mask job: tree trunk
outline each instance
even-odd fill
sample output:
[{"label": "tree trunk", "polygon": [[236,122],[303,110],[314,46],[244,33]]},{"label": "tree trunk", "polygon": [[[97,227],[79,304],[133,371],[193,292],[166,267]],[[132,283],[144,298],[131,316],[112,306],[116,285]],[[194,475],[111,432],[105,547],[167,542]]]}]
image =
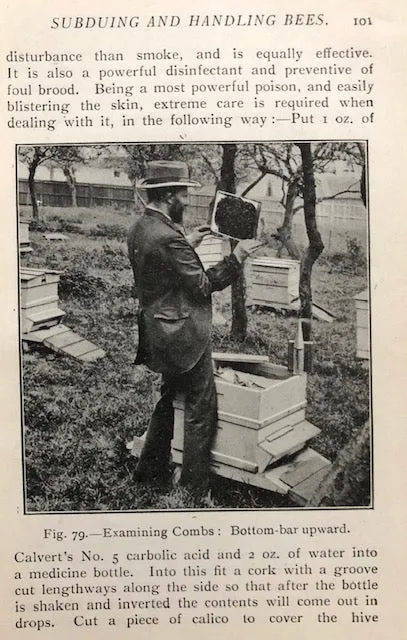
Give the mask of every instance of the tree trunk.
[{"label": "tree trunk", "polygon": [[34,160],[33,162],[29,167],[29,175],[28,180],[32,209],[32,217],[37,220],[39,219],[39,211],[35,186],[35,175],[37,164]]},{"label": "tree trunk", "polygon": [[[244,273],[242,272],[241,276],[231,284],[232,316],[231,337],[239,341],[244,341],[247,334],[247,326],[246,293]],[[230,193],[236,193],[235,159],[237,151],[237,144],[222,144],[223,155],[219,188]],[[231,246],[232,252],[238,242],[231,239]]]},{"label": "tree trunk", "polygon": [[301,260],[299,289],[300,303],[300,317],[303,318],[303,326],[304,340],[311,340],[312,303],[312,292],[311,283],[312,269],[315,262],[324,249],[324,245],[320,234],[317,227],[316,216],[316,192],[312,153],[310,143],[298,143],[301,152],[304,184],[304,215],[306,228],[309,244]]},{"label": "tree trunk", "polygon": [[289,182],[285,208],[284,217],[282,226],[277,229],[278,238],[281,243],[278,253],[278,257],[281,257],[283,247],[285,247],[290,257],[296,260],[300,260],[301,256],[300,252],[292,237],[292,225],[294,213],[294,208],[295,200],[298,194],[297,182]]},{"label": "tree trunk", "polygon": [[361,196],[364,206],[366,207],[367,198],[366,183],[366,169],[365,165],[363,165],[361,177],[360,182],[360,186]]},{"label": "tree trunk", "polygon": [[63,166],[63,172],[68,184],[70,189],[71,199],[71,206],[77,208],[77,200],[76,181],[75,176],[72,170],[69,166]]},{"label": "tree trunk", "polygon": [[222,147],[223,153],[222,160],[222,164],[220,172],[220,176],[219,189],[233,193],[237,192],[236,191],[235,159],[237,151],[237,144],[223,144]]}]

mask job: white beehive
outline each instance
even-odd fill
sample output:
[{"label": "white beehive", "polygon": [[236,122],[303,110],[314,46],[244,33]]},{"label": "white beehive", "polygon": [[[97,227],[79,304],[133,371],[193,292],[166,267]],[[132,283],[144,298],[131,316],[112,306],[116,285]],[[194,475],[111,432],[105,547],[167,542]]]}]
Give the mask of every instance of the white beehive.
[{"label": "white beehive", "polygon": [[300,265],[299,261],[282,259],[271,257],[262,257],[251,260],[251,276],[252,282],[251,303],[266,306],[281,308],[287,308],[295,298],[298,298],[299,292],[299,279]]},{"label": "white beehive", "polygon": [[[319,434],[320,430],[305,420],[306,396],[306,375],[291,375],[286,368],[271,364],[233,363],[233,368],[238,374],[239,382],[251,383],[255,386],[248,387],[216,378],[216,386],[218,402],[218,428],[212,452],[215,461],[254,473],[262,472],[270,465],[302,448],[308,440]],[[173,452],[183,452],[184,399],[179,395],[174,402],[174,435],[172,444]]]},{"label": "white beehive", "polygon": [[60,323],[65,313],[65,312],[58,308],[58,285],[60,274],[61,273],[57,271],[31,268],[21,268],[20,273],[20,296],[22,333],[48,328]]},{"label": "white beehive", "polygon": [[202,242],[196,250],[197,253],[203,265],[205,270],[213,266],[222,260],[225,256],[230,254],[230,241],[227,239],[211,235],[205,237]]},{"label": "white beehive", "polygon": [[21,253],[31,252],[32,250],[30,246],[29,231],[29,221],[21,219],[19,221],[19,248]]},{"label": "white beehive", "polygon": [[[258,356],[251,357],[241,354],[217,354],[212,355],[216,366],[229,367],[237,373],[239,382],[251,380],[255,385],[247,387],[217,376],[216,383],[218,402],[218,420],[216,434],[211,453],[211,467],[217,475],[289,496],[298,504],[305,505],[324,478],[331,465],[330,461],[307,445],[309,440],[319,434],[321,430],[306,420],[306,375],[291,375],[286,367],[259,360]],[[174,463],[182,465],[184,433],[184,396],[178,395],[174,401],[174,430],[172,442],[172,458]],[[144,444],[145,434],[140,437],[135,437],[131,445],[133,455],[139,456]],[[158,390],[154,389],[155,401],[159,398]]]},{"label": "white beehive", "polygon": [[58,307],[58,287],[60,276],[60,271],[30,268],[20,268],[20,295],[21,327],[23,344],[32,343],[41,343],[48,348],[58,353],[65,354],[86,362],[92,362],[106,355],[105,351],[89,341],[83,338],[61,323],[65,312]]},{"label": "white beehive", "polygon": [[356,325],[357,337],[356,335],[357,343],[357,357],[361,359],[370,359],[369,332],[369,308],[368,289],[366,289],[354,296],[356,312]]}]

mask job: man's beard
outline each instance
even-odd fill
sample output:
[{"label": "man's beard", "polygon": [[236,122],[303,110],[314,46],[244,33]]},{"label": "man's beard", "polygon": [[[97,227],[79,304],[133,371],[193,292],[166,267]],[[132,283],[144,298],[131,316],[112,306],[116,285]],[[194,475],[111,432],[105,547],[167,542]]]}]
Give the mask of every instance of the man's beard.
[{"label": "man's beard", "polygon": [[173,222],[178,224],[182,224],[183,220],[184,205],[180,203],[180,202],[176,200],[171,205],[169,209],[169,215]]}]

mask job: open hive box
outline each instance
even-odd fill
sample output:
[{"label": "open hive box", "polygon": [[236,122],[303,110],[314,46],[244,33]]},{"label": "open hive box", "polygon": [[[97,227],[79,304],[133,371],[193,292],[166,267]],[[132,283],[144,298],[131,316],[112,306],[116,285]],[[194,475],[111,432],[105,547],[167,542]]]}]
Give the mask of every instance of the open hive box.
[{"label": "open hive box", "polygon": [[[214,363],[216,367],[232,369],[237,377],[231,382],[220,375],[215,376],[218,400],[218,427],[212,451],[212,465],[215,473],[228,478],[291,496],[298,504],[305,504],[319,485],[330,466],[331,462],[307,446],[308,442],[320,433],[320,429],[308,422],[305,417],[306,401],[306,375],[291,375],[285,367],[266,362],[229,361],[229,354],[214,354]],[[184,417],[184,400],[181,394],[174,400],[174,434],[172,444],[172,456],[175,463],[182,464]]]},{"label": "open hive box", "polygon": [[279,308],[288,308],[294,299],[298,297],[299,293],[299,261],[286,259],[282,259],[271,257],[254,258],[251,262],[252,285],[251,298],[251,303],[263,306],[269,306]]},{"label": "open hive box", "polygon": [[368,289],[366,289],[354,296],[356,312],[356,342],[357,358],[368,360],[370,358],[369,339],[369,312]]}]

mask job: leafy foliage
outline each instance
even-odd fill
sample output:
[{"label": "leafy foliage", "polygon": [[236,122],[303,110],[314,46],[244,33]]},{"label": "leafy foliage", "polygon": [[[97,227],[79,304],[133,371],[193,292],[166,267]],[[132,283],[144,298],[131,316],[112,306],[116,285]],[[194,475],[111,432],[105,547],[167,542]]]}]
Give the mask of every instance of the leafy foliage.
[{"label": "leafy foliage", "polygon": [[59,294],[62,299],[73,297],[80,298],[86,300],[93,300],[102,291],[106,290],[106,283],[102,278],[90,275],[85,270],[74,267],[63,272],[60,277],[59,288]]},{"label": "leafy foliage", "polygon": [[334,269],[341,273],[347,273],[353,275],[361,275],[366,272],[367,262],[365,251],[360,241],[356,238],[346,235],[346,252],[336,253],[330,257],[330,261]]},{"label": "leafy foliage", "polygon": [[53,231],[54,229],[53,225],[51,224],[47,221],[35,218],[30,221],[30,223],[29,227],[30,231],[35,231],[44,233],[46,232]]},{"label": "leafy foliage", "polygon": [[118,224],[112,224],[98,223],[95,228],[90,229],[89,235],[95,237],[100,237],[113,239],[114,238],[119,239],[123,239],[127,237],[127,228],[122,225]]}]

